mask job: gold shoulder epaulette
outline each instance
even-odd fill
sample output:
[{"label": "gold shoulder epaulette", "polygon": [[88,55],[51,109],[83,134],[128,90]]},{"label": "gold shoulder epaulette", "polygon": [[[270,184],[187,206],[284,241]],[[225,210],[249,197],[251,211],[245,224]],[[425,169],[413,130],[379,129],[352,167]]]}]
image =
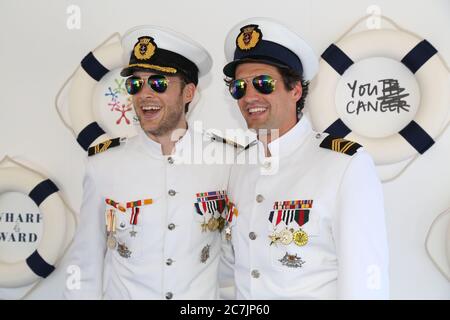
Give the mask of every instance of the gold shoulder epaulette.
[{"label": "gold shoulder epaulette", "polygon": [[329,135],[321,142],[320,147],[328,149],[349,155],[353,155],[361,146],[361,145],[355,142],[341,138]]},{"label": "gold shoulder epaulette", "polygon": [[92,156],[99,153],[103,152],[111,148],[119,146],[124,140],[119,137],[118,138],[110,139],[91,147],[88,150],[88,156]]}]

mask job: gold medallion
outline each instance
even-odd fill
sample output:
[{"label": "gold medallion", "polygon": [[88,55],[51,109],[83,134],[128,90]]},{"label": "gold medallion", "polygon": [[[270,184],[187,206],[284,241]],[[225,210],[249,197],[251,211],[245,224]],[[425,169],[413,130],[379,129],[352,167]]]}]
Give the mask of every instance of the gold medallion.
[{"label": "gold medallion", "polygon": [[293,233],[293,240],[295,244],[299,246],[303,246],[307,244],[308,242],[308,236],[306,232],[301,229],[299,229]]},{"label": "gold medallion", "polygon": [[218,228],[219,224],[218,220],[212,217],[208,222],[208,228],[210,231],[214,231]]}]

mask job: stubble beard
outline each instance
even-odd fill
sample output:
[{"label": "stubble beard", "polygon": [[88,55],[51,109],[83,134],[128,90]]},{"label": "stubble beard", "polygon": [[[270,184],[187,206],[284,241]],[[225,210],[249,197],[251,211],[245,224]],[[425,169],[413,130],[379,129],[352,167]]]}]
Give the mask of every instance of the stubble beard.
[{"label": "stubble beard", "polygon": [[[183,114],[183,108],[177,108],[176,110],[170,111],[168,112],[166,117],[162,119],[160,124],[158,128],[151,130],[146,130],[147,133],[157,137],[166,135],[176,129],[178,125]],[[175,108],[169,106],[166,108]]]}]

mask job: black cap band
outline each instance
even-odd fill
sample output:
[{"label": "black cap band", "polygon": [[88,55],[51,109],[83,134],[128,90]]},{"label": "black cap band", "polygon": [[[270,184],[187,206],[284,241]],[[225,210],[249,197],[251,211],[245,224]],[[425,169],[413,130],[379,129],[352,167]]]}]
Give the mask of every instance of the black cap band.
[{"label": "black cap band", "polygon": [[143,70],[153,70],[159,72],[166,73],[160,69],[167,68],[172,68],[177,70],[177,73],[182,73],[191,81],[196,85],[198,84],[198,73],[199,71],[197,67],[193,62],[181,55],[172,51],[167,50],[159,48],[157,48],[154,54],[151,58],[146,61],[138,60],[132,55],[128,66],[121,71],[121,75],[125,77],[131,75],[134,71]]},{"label": "black cap band", "polygon": [[267,62],[271,64],[288,67],[301,76],[303,73],[303,69],[301,61],[297,55],[287,48],[274,42],[265,40],[261,40],[255,48],[246,51],[236,48],[234,55],[234,60],[225,66],[223,70],[224,74],[229,77],[234,77],[235,69],[237,65],[248,60],[260,60],[263,62]]}]

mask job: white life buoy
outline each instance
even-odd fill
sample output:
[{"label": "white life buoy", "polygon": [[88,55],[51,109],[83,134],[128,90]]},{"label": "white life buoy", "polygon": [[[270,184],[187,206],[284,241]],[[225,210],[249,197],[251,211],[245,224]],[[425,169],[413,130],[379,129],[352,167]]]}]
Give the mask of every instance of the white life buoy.
[{"label": "white life buoy", "polygon": [[72,84],[69,93],[69,111],[72,127],[77,137],[77,141],[88,154],[92,155],[104,148],[111,148],[119,145],[121,141],[120,137],[112,139],[100,126],[95,120],[92,105],[94,91],[97,84],[107,73],[116,68],[123,66],[123,50],[121,42],[119,41],[115,43],[102,45],[84,57],[80,65],[72,77]]},{"label": "white life buoy", "polygon": [[425,241],[425,245],[426,251],[429,257],[432,261],[436,267],[446,278],[450,283],[450,209],[448,209],[437,216],[432,223],[430,227]]},{"label": "white life buoy", "polygon": [[[437,53],[437,51],[429,42],[407,32],[388,29],[379,29],[359,32],[351,35],[328,47],[321,56],[318,74],[311,84],[308,109],[315,129],[340,137],[346,137],[361,144],[369,151],[377,165],[393,164],[410,158],[418,153],[422,154],[433,145],[437,136],[442,132],[449,112],[450,102],[450,79],[445,65]],[[336,110],[335,93],[340,78],[353,63],[372,57],[383,57],[392,59],[400,62],[410,70],[415,76],[420,88],[421,99],[419,107],[414,119],[397,133],[383,138],[370,138],[359,134],[347,126],[340,118]]]},{"label": "white life buoy", "polygon": [[36,173],[21,167],[5,167],[0,169],[0,194],[7,192],[19,192],[27,195],[36,203],[44,217],[43,233],[37,249],[28,257],[25,260],[14,263],[6,263],[0,262],[0,287],[7,288],[16,288],[30,284],[41,278],[45,278],[51,274],[55,268],[54,266],[58,259],[62,254],[66,246],[66,211],[64,203],[58,193],[58,188],[51,180],[47,179]]}]

